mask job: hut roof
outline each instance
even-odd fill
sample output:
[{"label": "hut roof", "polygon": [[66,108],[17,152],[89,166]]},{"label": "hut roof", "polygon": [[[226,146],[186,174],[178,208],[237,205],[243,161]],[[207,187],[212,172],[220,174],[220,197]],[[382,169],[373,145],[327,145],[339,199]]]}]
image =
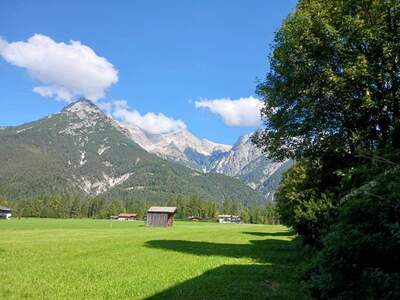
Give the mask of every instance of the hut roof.
[{"label": "hut roof", "polygon": [[135,217],[138,215],[135,213],[121,213],[117,216],[120,217]]},{"label": "hut roof", "polygon": [[164,207],[152,206],[154,207],[150,207],[148,211],[150,213],[175,213],[177,211],[177,207]]}]

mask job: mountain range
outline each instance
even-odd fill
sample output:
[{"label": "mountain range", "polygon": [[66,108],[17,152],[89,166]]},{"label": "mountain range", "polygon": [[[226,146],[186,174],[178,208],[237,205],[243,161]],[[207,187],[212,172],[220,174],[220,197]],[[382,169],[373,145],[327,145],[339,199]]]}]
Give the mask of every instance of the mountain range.
[{"label": "mountain range", "polygon": [[244,182],[253,189],[259,191],[269,200],[273,200],[274,193],[281,179],[282,173],[292,165],[292,161],[288,160],[278,162],[267,159],[265,155],[252,143],[251,138],[252,133],[240,137],[233,146],[215,143],[206,139],[199,139],[187,130],[183,129],[178,130],[171,133],[161,134],[150,134],[131,124],[121,124],[128,132],[129,137],[146,150],[168,160],[174,161],[193,169],[208,173],[218,173],[237,178]]},{"label": "mountain range", "polygon": [[137,127],[115,121],[89,100],[82,99],[67,106],[61,112],[53,114],[40,120],[13,127],[0,127],[0,195],[10,198],[20,198],[55,193],[82,194],[88,196],[119,197],[123,198],[162,200],[172,195],[194,195],[218,201],[228,198],[239,200],[243,202],[260,201],[264,198],[270,199],[279,182],[282,171],[289,166],[291,162],[274,162],[267,160],[249,139],[249,135],[241,137],[233,147],[198,138],[185,129],[165,134],[149,134]]}]

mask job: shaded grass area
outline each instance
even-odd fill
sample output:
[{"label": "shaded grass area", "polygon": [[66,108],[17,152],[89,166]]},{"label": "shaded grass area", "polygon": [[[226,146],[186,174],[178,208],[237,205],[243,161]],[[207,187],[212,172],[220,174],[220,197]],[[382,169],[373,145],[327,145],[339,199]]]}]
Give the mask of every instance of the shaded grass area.
[{"label": "shaded grass area", "polygon": [[177,222],[173,228],[146,228],[142,222],[113,222],[102,220],[73,220],[23,219],[0,222],[1,241],[0,246],[0,298],[5,299],[37,298],[48,299],[226,299],[308,299],[297,276],[298,259],[295,254],[291,233],[283,226],[221,224]]},{"label": "shaded grass area", "polygon": [[271,239],[267,240],[251,240],[249,244],[214,243],[173,240],[161,240],[148,242],[148,246],[158,248],[204,256],[217,256],[239,258],[250,258],[255,264],[237,265],[224,265],[206,272],[200,276],[166,290],[148,299],[232,299],[302,299],[303,295],[299,292],[297,272],[295,270],[298,261],[293,254],[293,246],[291,241]]},{"label": "shaded grass area", "polygon": [[292,237],[294,234],[295,233],[291,231],[288,231],[284,232],[242,232],[245,234],[253,235],[263,237],[272,237],[276,236],[277,237],[281,237],[285,236]]}]

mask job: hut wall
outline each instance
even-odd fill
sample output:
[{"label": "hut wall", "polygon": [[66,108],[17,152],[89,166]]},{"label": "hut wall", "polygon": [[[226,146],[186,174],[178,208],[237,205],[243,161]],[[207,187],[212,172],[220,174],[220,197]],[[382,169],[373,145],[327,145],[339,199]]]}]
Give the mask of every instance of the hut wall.
[{"label": "hut wall", "polygon": [[170,213],[171,214],[168,214],[167,226],[169,226],[169,227],[173,226],[173,222],[174,214]]},{"label": "hut wall", "polygon": [[168,214],[166,213],[148,213],[147,216],[147,224],[148,226],[159,227],[165,227],[169,225],[168,218]]}]

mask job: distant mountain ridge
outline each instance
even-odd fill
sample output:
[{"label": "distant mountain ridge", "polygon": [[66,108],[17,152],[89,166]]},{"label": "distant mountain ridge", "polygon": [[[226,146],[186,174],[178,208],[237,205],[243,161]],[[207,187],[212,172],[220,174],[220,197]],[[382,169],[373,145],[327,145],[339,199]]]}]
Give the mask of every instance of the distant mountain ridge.
[{"label": "distant mountain ridge", "polygon": [[255,190],[261,191],[267,200],[272,200],[276,189],[280,182],[282,174],[285,171],[291,166],[292,162],[288,160],[281,162],[277,162],[267,159],[265,155],[253,144],[250,138],[252,134],[241,136],[233,146],[223,144],[219,144],[203,139],[198,138],[185,129],[182,129],[171,133],[161,134],[149,134],[134,125],[121,123],[120,125],[126,129],[130,138],[148,151],[162,157],[182,164],[196,170],[200,170],[207,173],[218,173],[238,178]]},{"label": "distant mountain ridge", "polygon": [[235,177],[240,179],[254,189],[261,191],[267,200],[273,200],[274,194],[281,180],[282,175],[292,164],[292,160],[286,160],[281,162],[277,162],[266,158],[266,155],[252,143],[250,133],[239,138],[230,151],[221,156],[211,164],[210,169],[211,171]]},{"label": "distant mountain ridge", "polygon": [[130,138],[142,147],[149,152],[154,153],[164,158],[178,162],[179,162],[194,169],[206,171],[207,173],[211,158],[217,157],[231,149],[231,145],[220,144],[212,142],[206,139],[199,139],[187,130],[183,129],[172,132],[161,134],[150,134],[131,124],[121,123],[120,125],[128,131]]},{"label": "distant mountain ridge", "polygon": [[[253,190],[237,179],[222,175],[201,172],[167,160],[148,152],[132,138],[132,132],[105,114],[94,104],[87,100],[80,100],[65,107],[62,111],[36,121],[14,127],[5,127],[0,130],[0,195],[11,198],[20,198],[46,194],[78,194],[93,197],[100,195],[104,197],[118,197],[124,199],[147,199],[164,201],[172,195],[196,196],[221,202],[224,198],[236,199],[242,202],[262,201],[261,194]],[[205,142],[201,145],[206,150],[219,149],[220,146]]]}]

